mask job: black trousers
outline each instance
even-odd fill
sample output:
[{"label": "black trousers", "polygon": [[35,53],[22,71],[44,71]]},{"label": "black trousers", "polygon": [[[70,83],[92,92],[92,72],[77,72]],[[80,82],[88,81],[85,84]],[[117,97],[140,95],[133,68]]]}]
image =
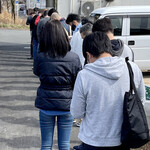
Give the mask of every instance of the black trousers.
[{"label": "black trousers", "polygon": [[113,147],[97,147],[85,144],[84,142],[83,144],[83,150],[130,150],[130,148],[128,148],[122,145]]},{"label": "black trousers", "polygon": [[30,55],[32,59],[33,57],[33,39],[31,34],[31,38],[30,49]]}]

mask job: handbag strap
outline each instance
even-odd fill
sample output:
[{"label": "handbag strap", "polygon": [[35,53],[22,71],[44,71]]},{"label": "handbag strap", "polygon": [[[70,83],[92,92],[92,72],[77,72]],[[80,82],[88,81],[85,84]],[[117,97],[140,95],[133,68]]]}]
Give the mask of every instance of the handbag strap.
[{"label": "handbag strap", "polygon": [[137,92],[134,81],[134,76],[132,68],[129,62],[128,63],[129,59],[130,58],[126,57],[125,60],[128,68],[130,80],[130,91],[133,92],[134,90],[134,93],[138,96]]}]

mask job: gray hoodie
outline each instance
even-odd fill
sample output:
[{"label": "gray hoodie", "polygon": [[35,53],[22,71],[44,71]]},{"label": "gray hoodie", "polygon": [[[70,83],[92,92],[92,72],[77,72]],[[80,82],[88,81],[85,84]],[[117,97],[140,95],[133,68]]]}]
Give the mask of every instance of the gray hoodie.
[{"label": "gray hoodie", "polygon": [[[83,120],[80,127],[80,131],[78,136],[82,142],[94,146],[104,147],[107,146],[117,146],[121,144],[120,139],[120,135],[122,122],[123,112],[123,100],[125,92],[129,90],[129,75],[128,71],[127,66],[123,58],[115,57],[105,57],[97,60],[93,63],[87,64],[78,74],[75,85],[71,105],[71,113],[74,118],[83,118]],[[132,62],[130,62],[133,69],[136,88],[140,98],[143,102],[145,98],[144,89],[144,84],[141,72],[137,65]]]},{"label": "gray hoodie", "polygon": [[117,56],[125,58],[128,57],[130,61],[133,61],[134,63],[134,54],[131,48],[129,47],[125,44],[124,44],[122,40],[118,39],[115,39],[111,40],[111,41],[113,52],[113,56]]}]

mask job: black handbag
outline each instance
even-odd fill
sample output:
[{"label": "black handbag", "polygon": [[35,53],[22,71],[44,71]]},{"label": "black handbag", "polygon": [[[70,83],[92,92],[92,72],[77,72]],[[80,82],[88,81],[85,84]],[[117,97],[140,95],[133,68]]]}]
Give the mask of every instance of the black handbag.
[{"label": "black handbag", "polygon": [[126,58],[126,61],[129,72],[130,80],[130,88],[129,92],[126,92],[124,97],[123,114],[123,122],[121,132],[121,140],[122,144],[130,148],[138,148],[142,146],[148,142],[149,140],[149,130],[147,121],[144,109],[141,101],[139,97],[138,96],[134,82],[133,77],[133,72],[130,63],[128,62],[128,58]]}]

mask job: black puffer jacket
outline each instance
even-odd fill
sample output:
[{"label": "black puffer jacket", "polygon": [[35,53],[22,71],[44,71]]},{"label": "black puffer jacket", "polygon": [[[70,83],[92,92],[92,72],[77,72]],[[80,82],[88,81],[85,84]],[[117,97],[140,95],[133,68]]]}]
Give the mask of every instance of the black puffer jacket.
[{"label": "black puffer jacket", "polygon": [[70,105],[72,97],[72,93],[75,81],[77,74],[81,69],[81,64],[78,55],[72,52],[68,52],[64,58],[52,58],[47,55],[44,53],[39,53],[34,63],[34,74],[38,76],[41,82],[39,87],[37,91],[37,96],[35,102],[35,106],[38,108],[45,110],[60,110],[69,111],[70,109]]}]

